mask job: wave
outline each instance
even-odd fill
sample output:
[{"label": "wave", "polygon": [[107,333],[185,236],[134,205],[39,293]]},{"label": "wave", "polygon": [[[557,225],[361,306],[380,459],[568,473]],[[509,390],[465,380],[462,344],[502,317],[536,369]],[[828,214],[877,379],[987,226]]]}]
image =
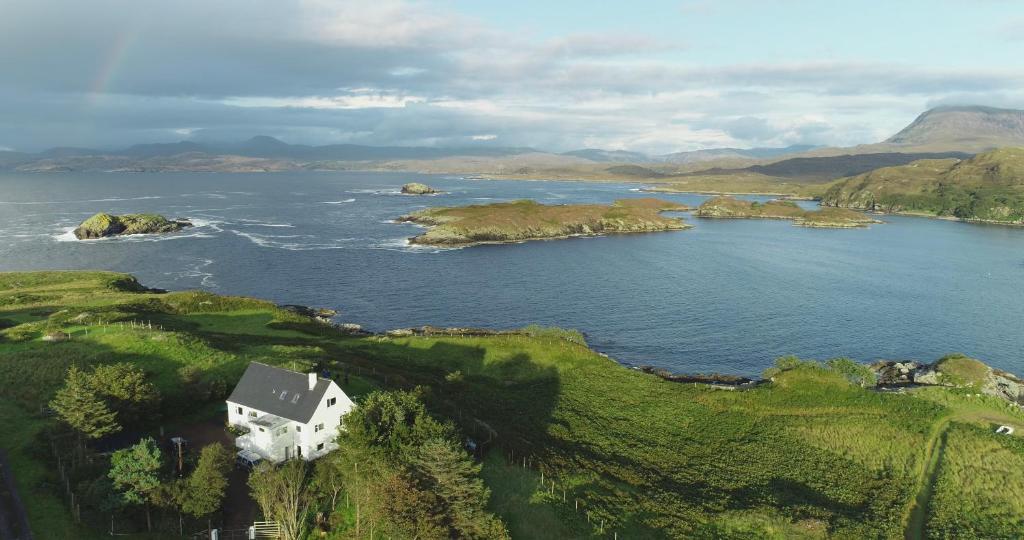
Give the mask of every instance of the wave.
[{"label": "wave", "polygon": [[0,204],[17,205],[35,205],[58,204],[73,204],[80,203],[103,202],[107,202],[130,201],[139,200],[160,199],[164,197],[160,196],[141,196],[139,197],[117,198],[89,199],[79,200],[51,201],[0,201]]},{"label": "wave", "polygon": [[348,190],[347,193],[362,194],[387,195],[402,195],[400,188],[386,188],[384,189],[360,189]]},{"label": "wave", "polygon": [[349,249],[355,247],[351,243],[360,240],[356,238],[342,238],[334,239],[332,243],[310,242],[306,243],[290,241],[286,241],[297,238],[317,238],[312,235],[263,235],[234,230],[230,230],[230,232],[247,239],[254,244],[260,247],[298,251],[324,250],[335,249]]},{"label": "wave", "polygon": [[282,228],[294,228],[295,225],[284,223],[276,223],[266,222],[259,220],[236,218],[234,219],[238,225],[263,227]]},{"label": "wave", "polygon": [[187,279],[190,278],[199,278],[200,285],[210,288],[216,288],[220,286],[213,280],[214,274],[204,270],[208,266],[214,263],[213,259],[198,259],[198,263],[187,267],[183,270],[179,272],[165,272],[164,275]]},{"label": "wave", "polygon": [[349,203],[355,202],[356,198],[350,198],[348,199],[336,201],[321,201],[320,204],[329,204],[333,205]]}]

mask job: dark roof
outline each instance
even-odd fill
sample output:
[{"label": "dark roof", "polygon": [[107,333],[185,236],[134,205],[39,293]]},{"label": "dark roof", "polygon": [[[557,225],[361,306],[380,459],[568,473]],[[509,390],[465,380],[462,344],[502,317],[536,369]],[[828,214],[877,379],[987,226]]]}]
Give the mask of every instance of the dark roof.
[{"label": "dark roof", "polygon": [[308,374],[296,372],[252,361],[229,397],[228,401],[250,408],[298,422],[305,423],[309,421],[332,381],[318,377],[313,391],[308,388]]}]

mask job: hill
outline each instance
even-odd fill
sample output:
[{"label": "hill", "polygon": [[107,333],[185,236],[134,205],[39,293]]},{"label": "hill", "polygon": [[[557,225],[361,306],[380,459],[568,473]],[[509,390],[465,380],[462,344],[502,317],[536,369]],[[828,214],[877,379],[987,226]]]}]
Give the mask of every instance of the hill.
[{"label": "hill", "polygon": [[[490,508],[506,522],[513,538],[581,538],[593,536],[628,538],[895,538],[950,534],[963,537],[1020,537],[1024,532],[1024,445],[1018,437],[993,434],[993,423],[1024,427],[1024,413],[998,398],[952,388],[926,387],[898,393],[869,391],[863,367],[844,359],[821,363],[784,358],[769,372],[772,380],[727,391],[713,385],[676,382],[622,366],[590,350],[579,333],[534,327],[511,332],[408,331],[357,337],[259,300],[193,292],[160,292],[145,289],[128,275],[96,272],[0,273],[0,411],[7,421],[0,437],[37,538],[108,538],[112,518],[89,475],[102,473],[103,455],[94,453],[92,465],[73,468],[71,485],[81,506],[81,524],[72,519],[47,437],[56,423],[44,408],[73,363],[83,370],[120,361],[139,367],[160,391],[160,419],[145,427],[153,435],[195,422],[222,423],[223,399],[251,360],[303,370],[318,365],[334,374],[349,394],[359,397],[374,388],[418,390],[434,416],[452,419],[464,434],[484,444],[483,477],[492,493]],[[317,499],[315,511],[325,513],[336,537],[352,536],[352,507]],[[139,505],[122,509],[115,518],[119,534],[146,526]],[[172,513],[157,523],[178,534],[178,516]],[[47,342],[43,336],[63,331],[68,339]],[[388,516],[363,516],[365,528]],[[186,527],[205,528],[207,522],[186,519]]]},{"label": "hill", "polygon": [[964,148],[981,149],[1008,146],[1024,146],[1024,110],[1006,109],[978,106],[944,106],[934,108],[924,112],[905,128],[885,141],[890,144],[924,146],[939,145],[954,145]]},{"label": "hill", "polygon": [[884,167],[906,164],[921,159],[952,158],[969,158],[971,154],[956,152],[934,153],[892,153],[853,154],[817,157],[794,157],[762,165],[755,165],[739,169],[710,169],[692,173],[688,175],[725,175],[743,173],[754,173],[768,176],[798,180],[813,183],[821,183],[848,176],[852,176]]},{"label": "hill", "polygon": [[1024,148],[1005,148],[984,153],[966,160],[951,159],[921,160],[903,166],[883,168],[841,180],[827,190],[821,199],[824,205],[892,213],[917,213],[975,221],[1016,224],[1024,223]]}]

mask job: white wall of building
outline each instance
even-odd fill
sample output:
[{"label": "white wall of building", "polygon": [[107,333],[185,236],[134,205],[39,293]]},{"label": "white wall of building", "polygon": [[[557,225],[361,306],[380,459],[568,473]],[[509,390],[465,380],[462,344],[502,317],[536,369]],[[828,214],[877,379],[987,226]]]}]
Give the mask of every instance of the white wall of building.
[{"label": "white wall of building", "polygon": [[251,422],[267,413],[228,401],[228,423],[249,430],[249,434],[236,440],[236,447],[254,451],[266,459],[277,462],[300,455],[307,460],[315,459],[338,447],[335,442],[341,423],[341,418],[356,406],[336,384],[332,381],[309,421],[305,423],[289,421],[277,428],[266,428],[252,424]]}]

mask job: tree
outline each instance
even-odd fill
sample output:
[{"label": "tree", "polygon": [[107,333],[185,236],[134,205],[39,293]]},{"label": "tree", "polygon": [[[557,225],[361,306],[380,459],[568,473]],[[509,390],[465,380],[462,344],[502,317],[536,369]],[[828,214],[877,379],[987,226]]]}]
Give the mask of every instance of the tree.
[{"label": "tree", "polygon": [[341,452],[334,452],[317,460],[314,464],[313,476],[311,485],[314,490],[329,500],[327,507],[332,513],[337,506],[338,495],[345,489],[345,474]]},{"label": "tree", "polygon": [[305,534],[306,520],[310,502],[310,494],[307,488],[306,477],[307,473],[305,461],[293,460],[277,466],[264,462],[257,466],[250,476],[249,483],[252,496],[261,508],[265,519],[276,521],[281,525],[282,537],[286,540],[297,540]]},{"label": "tree", "polygon": [[356,498],[357,535],[363,522],[369,517],[371,527],[395,537],[509,538],[504,525],[485,509],[490,494],[480,477],[480,466],[475,464],[461,447],[454,427],[431,416],[417,394],[408,392],[374,392],[345,417],[346,430],[339,434],[338,469],[344,477],[345,489]]},{"label": "tree", "polygon": [[117,420],[117,414],[99,397],[95,394],[88,375],[73,364],[68,370],[63,387],[58,390],[50,405],[60,419],[79,434],[80,450],[84,450],[83,438],[96,439],[118,432],[122,429]]},{"label": "tree", "polygon": [[377,391],[369,394],[360,406],[352,410],[345,418],[346,431],[341,436],[360,440],[369,446],[381,448],[393,455],[408,447],[416,446],[432,438],[451,438],[455,432],[450,425],[440,423],[428,414],[424,405],[415,393],[398,391],[386,392]]},{"label": "tree", "polygon": [[162,466],[162,456],[156,443],[152,438],[146,437],[134,446],[114,452],[111,458],[111,466],[108,475],[113,482],[115,489],[121,490],[122,498],[128,504],[140,504],[145,507],[147,522],[147,529],[152,530],[151,524],[150,505],[159,494],[161,482],[158,474]]},{"label": "tree", "polygon": [[147,381],[145,373],[139,367],[126,363],[116,363],[95,367],[89,377],[89,383],[96,395],[107,398],[109,405],[118,415],[120,422],[124,425],[134,425],[146,416],[154,413],[160,400],[159,392],[153,384]]},{"label": "tree", "polygon": [[485,510],[491,493],[480,477],[481,465],[474,463],[462,448],[454,441],[442,439],[431,439],[420,446],[412,457],[412,466],[418,478],[421,488],[436,495],[443,505],[442,511],[454,537],[465,538],[507,538],[508,534],[501,521]]},{"label": "tree", "polygon": [[206,446],[202,449],[196,466],[186,482],[186,491],[181,507],[184,512],[197,518],[215,512],[220,506],[224,498],[228,484],[228,475],[232,469],[233,461],[232,453],[222,444],[215,443]]}]

